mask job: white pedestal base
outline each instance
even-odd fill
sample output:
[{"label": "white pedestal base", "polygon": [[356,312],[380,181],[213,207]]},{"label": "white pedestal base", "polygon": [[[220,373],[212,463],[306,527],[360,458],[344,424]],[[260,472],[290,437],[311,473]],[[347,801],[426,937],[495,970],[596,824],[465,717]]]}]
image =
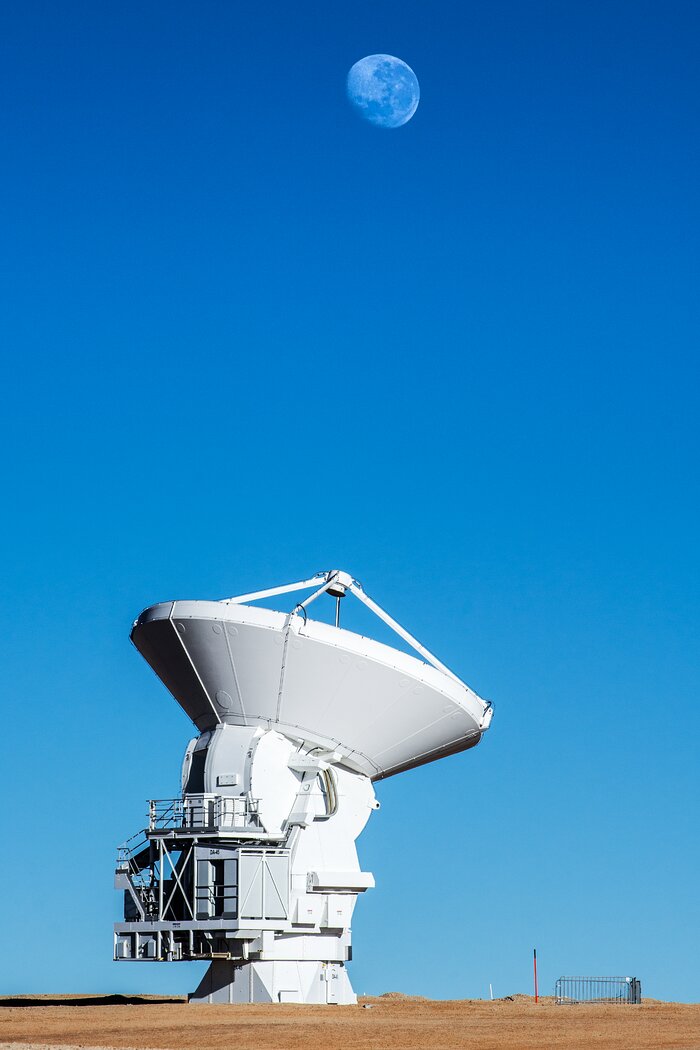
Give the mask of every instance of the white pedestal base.
[{"label": "white pedestal base", "polygon": [[353,1005],[357,1003],[357,997],[353,991],[345,965],[337,962],[293,961],[271,961],[237,964],[224,960],[216,960],[211,963],[198,988],[188,997],[191,1003],[296,1003]]}]

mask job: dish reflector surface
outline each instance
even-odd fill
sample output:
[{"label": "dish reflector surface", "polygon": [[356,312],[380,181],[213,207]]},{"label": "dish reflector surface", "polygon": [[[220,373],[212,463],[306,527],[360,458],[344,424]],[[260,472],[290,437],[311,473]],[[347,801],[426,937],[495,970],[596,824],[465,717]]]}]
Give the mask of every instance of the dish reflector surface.
[{"label": "dish reflector surface", "polygon": [[201,732],[219,723],[273,727],[289,736],[338,753],[340,763],[377,779],[474,746],[490,723],[491,708],[467,686],[418,659],[376,641],[324,623],[256,607],[209,601],[178,601],[155,605],[144,611],[133,627],[132,641]]}]

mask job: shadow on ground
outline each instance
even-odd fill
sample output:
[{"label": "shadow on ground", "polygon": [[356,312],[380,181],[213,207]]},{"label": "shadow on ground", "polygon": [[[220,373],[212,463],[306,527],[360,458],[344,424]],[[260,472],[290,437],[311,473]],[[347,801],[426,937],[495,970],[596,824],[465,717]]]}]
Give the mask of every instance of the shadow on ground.
[{"label": "shadow on ground", "polygon": [[0,1008],[56,1006],[72,1007],[91,1006],[138,1005],[154,1005],[187,1003],[186,997],[162,997],[139,995],[108,994],[106,995],[76,996],[52,996],[48,995],[0,997]]}]

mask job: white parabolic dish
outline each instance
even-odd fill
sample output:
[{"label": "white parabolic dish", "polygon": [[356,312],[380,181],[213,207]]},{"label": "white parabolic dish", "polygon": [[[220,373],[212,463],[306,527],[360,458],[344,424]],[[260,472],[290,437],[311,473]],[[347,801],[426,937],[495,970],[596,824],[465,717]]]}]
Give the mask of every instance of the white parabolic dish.
[{"label": "white parabolic dish", "polygon": [[146,609],[133,626],[132,641],[198,728],[203,733],[218,723],[273,727],[288,736],[338,754],[334,760],[377,780],[476,745],[491,722],[492,706],[450,674],[384,644],[329,624],[247,605],[203,600],[167,602]]}]

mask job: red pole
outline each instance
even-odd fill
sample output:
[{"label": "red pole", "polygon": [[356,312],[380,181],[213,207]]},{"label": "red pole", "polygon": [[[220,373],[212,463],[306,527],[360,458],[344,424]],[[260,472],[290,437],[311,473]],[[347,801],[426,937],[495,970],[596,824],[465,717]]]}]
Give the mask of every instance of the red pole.
[{"label": "red pole", "polygon": [[538,1004],[538,989],[537,966],[537,960],[536,947],[533,951],[534,979],[534,991],[535,1003]]}]

